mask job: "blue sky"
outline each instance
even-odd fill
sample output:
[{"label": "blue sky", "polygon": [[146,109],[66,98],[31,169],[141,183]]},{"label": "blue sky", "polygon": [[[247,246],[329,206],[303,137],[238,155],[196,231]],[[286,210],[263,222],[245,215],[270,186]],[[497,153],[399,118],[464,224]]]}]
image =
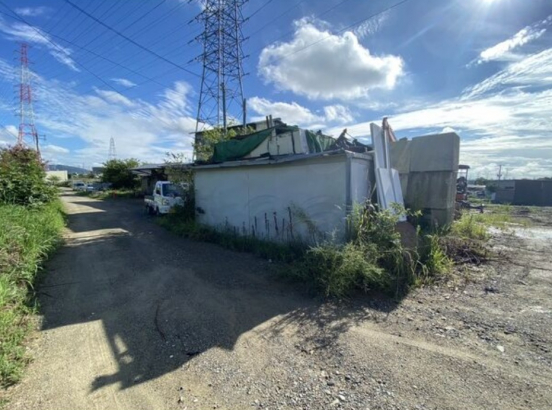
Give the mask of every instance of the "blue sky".
[{"label": "blue sky", "polygon": [[[472,165],[474,176],[495,177],[500,163],[509,178],[552,176],[552,2],[548,0],[319,0],[251,0],[243,7],[245,16],[254,15],[244,26],[246,60],[245,95],[248,99],[248,118],[260,118],[270,114],[287,122],[337,135],[346,127],[355,138],[369,136],[369,123],[387,116],[398,137],[411,137],[454,129],[461,137],[461,162]],[[91,19],[63,0],[0,0],[0,144],[14,144],[18,124],[14,86],[18,82],[16,55],[21,40],[29,43],[32,64],[36,122],[39,133],[47,138],[42,143],[43,157],[54,163],[91,167],[106,161],[111,135],[115,139],[118,158],[135,157],[146,162],[162,162],[167,151],[190,153],[202,67],[191,60],[202,52],[199,44],[188,42],[202,30],[197,23],[188,24],[200,10],[200,4],[177,0],[71,0],[88,13],[161,57],[151,54]]]}]

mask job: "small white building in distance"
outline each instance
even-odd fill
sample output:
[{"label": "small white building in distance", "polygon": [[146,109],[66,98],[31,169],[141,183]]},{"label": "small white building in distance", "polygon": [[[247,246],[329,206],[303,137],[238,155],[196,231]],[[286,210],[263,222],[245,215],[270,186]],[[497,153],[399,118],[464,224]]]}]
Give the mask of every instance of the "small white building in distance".
[{"label": "small white building in distance", "polygon": [[68,174],[67,170],[49,170],[51,171],[46,171],[46,178],[47,180],[51,178],[51,177],[55,177],[59,178],[59,182],[63,182],[68,180]]}]

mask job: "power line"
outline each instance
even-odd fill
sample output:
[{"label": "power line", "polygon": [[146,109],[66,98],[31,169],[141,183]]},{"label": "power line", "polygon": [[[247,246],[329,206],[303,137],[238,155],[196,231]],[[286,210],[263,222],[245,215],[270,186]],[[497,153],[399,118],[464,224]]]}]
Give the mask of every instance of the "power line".
[{"label": "power line", "polygon": [[[68,42],[73,45],[82,49],[86,49],[87,46],[95,41],[108,32],[105,31],[100,34],[101,35],[96,36],[91,40],[82,46],[76,46],[76,39],[88,30],[85,29],[77,38],[73,39],[72,43],[66,40]],[[135,20],[130,24],[125,27],[125,29],[129,27],[137,21],[146,16],[150,12],[165,2],[167,0],[162,0],[159,4],[152,9],[147,12],[136,20]],[[147,3],[143,2],[140,6],[136,8],[131,12],[127,14],[123,18],[118,21],[121,22],[125,20]],[[108,39],[97,46],[95,50],[100,50],[98,49],[110,40]],[[101,14],[100,18],[104,16],[107,12],[113,8],[113,4],[111,7],[106,10]],[[91,59],[83,61],[87,63],[91,61]],[[80,17],[85,18],[87,17],[81,14]],[[95,64],[91,64],[91,68],[95,67]],[[68,4],[64,2],[64,6],[68,6]],[[120,2],[119,5],[124,4],[124,2]],[[98,9],[98,7],[95,8],[94,11]],[[47,33],[53,36],[53,34]]]},{"label": "power line", "polygon": [[[90,74],[96,78],[114,91],[118,93],[120,92],[111,85],[76,60],[72,60]],[[22,21],[38,33],[42,33],[40,31],[29,23],[17,13],[9,7],[2,1],[0,0],[0,4],[9,10]],[[48,38],[43,36],[43,38],[55,48],[59,51],[64,52],[64,50],[60,46],[53,42]]]},{"label": "power line", "polygon": [[[305,2],[307,0],[301,0],[296,3],[277,16],[271,19],[268,23],[261,25],[258,29],[248,35],[251,37],[256,34],[265,29],[267,26],[272,24],[277,20],[288,13],[292,10],[300,5],[300,4]],[[247,18],[251,19],[252,15]]]},{"label": "power line", "polygon": [[[337,33],[341,33],[352,28],[369,20],[380,15],[397,7],[409,1],[410,0],[403,0],[390,6],[379,12],[373,14],[354,23],[344,28],[337,31]],[[291,55],[296,54],[308,48],[328,39],[332,37],[332,35],[329,35],[317,41],[307,45],[304,47],[286,55]]]},{"label": "power line", "polygon": [[186,72],[197,77],[201,77],[199,74],[195,73],[176,63],[160,55],[154,51],[140,44],[117,30],[106,24],[100,20],[90,14],[69,0],[63,0],[70,5],[78,10],[107,29],[117,34],[128,41],[141,49],[174,66],[177,67]]},{"label": "power line", "polygon": [[[380,11],[358,21],[341,29],[336,32],[338,34],[350,29],[371,19],[378,16],[399,6],[411,0],[402,0]],[[281,57],[285,57],[293,55],[303,51],[330,38],[336,34],[332,33],[325,37],[312,43],[308,44],[301,48],[290,53],[284,55]],[[341,4],[349,0],[345,0],[338,4]],[[328,10],[322,14],[324,14],[330,10]],[[336,7],[335,5],[332,9]]]},{"label": "power line", "polygon": [[[93,51],[80,46],[68,40],[54,34],[45,31],[43,32],[50,36],[73,46],[79,49],[89,53],[114,65],[147,79],[149,81],[154,82],[164,87],[169,87],[165,84],[161,83],[153,78],[147,76],[131,68],[118,63],[104,56]],[[23,20],[23,19],[18,18],[23,22],[31,27],[34,27]],[[7,13],[0,12],[0,13],[12,18],[15,17],[5,14]],[[115,92],[121,93],[112,87],[111,87]],[[54,76],[49,78],[54,78],[58,76]],[[78,63],[75,59],[74,62]],[[106,83],[103,79],[102,82]]]},{"label": "power line", "polygon": [[257,14],[272,2],[274,0],[269,0],[265,3],[254,12],[250,15],[249,14],[248,19],[252,18],[253,17]]},{"label": "power line", "polygon": [[[172,14],[172,13],[186,4],[182,3],[171,9],[169,11],[140,29],[143,31],[147,28],[151,26],[156,22],[164,20],[167,16]],[[125,30],[131,27],[144,17],[151,13],[152,11],[164,3],[167,0],[163,0],[163,1],[147,12],[142,16],[128,25],[122,30]],[[156,44],[157,44],[165,38],[174,33],[183,29],[180,25],[177,28],[169,33],[162,36],[157,40],[149,45],[149,48]],[[120,64],[122,64],[137,56],[133,55],[122,60]],[[139,67],[137,70],[140,70],[147,66],[151,64],[147,64]],[[104,42],[95,49],[98,49],[107,42]],[[187,40],[182,40],[176,36],[177,41],[185,41]],[[112,46],[116,46],[121,43],[117,43]]]},{"label": "power line", "polygon": [[1,125],[3,130],[8,133],[12,135],[16,140],[17,141],[18,139],[18,135],[13,132],[9,129],[8,128],[7,126],[3,125]]}]

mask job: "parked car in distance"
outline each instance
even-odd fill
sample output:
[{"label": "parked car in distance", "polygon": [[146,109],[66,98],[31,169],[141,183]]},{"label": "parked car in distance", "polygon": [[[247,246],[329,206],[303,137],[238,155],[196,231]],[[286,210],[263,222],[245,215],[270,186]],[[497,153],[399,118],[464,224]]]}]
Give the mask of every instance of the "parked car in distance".
[{"label": "parked car in distance", "polygon": [[85,190],[88,192],[92,192],[96,191],[96,188],[94,184],[87,184]]},{"label": "parked car in distance", "polygon": [[80,191],[86,190],[86,184],[83,182],[79,181],[74,183],[73,184],[73,190]]},{"label": "parked car in distance", "polygon": [[178,184],[173,183],[169,181],[158,181],[155,186],[151,196],[146,196],[144,200],[145,204],[146,212],[153,215],[166,214],[170,212],[175,206],[181,206],[184,204],[186,188]]}]

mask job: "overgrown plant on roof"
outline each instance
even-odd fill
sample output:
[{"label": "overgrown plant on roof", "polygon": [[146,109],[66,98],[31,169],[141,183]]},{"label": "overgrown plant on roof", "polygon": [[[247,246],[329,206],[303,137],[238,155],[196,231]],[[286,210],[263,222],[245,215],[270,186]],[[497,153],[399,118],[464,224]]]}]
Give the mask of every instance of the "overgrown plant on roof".
[{"label": "overgrown plant on roof", "polygon": [[227,141],[237,136],[250,134],[253,130],[249,127],[235,127],[229,128],[225,133],[224,129],[219,127],[202,131],[200,140],[196,142],[193,145],[196,161],[201,163],[210,162],[213,156],[215,145],[220,142]]}]

